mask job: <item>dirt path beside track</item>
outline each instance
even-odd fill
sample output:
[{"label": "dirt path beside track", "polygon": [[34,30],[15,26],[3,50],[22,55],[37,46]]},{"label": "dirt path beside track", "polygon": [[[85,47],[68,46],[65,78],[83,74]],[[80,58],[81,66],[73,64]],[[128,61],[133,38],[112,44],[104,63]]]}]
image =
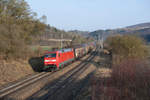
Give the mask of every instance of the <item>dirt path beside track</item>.
[{"label": "dirt path beside track", "polygon": [[99,81],[99,78],[109,77],[111,72],[111,56],[103,53],[102,51],[99,51],[95,58],[91,63],[90,67],[95,69],[94,73],[92,75],[84,86],[79,93],[79,95],[77,95],[77,97],[72,100],[95,100],[91,97],[93,97],[96,89],[94,89],[94,84],[95,82],[98,83],[97,81]]}]

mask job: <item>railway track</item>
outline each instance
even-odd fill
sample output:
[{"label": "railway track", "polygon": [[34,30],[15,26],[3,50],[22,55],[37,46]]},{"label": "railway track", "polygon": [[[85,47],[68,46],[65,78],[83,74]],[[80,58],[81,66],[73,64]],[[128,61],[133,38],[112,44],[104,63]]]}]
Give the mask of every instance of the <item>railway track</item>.
[{"label": "railway track", "polygon": [[[94,55],[88,57],[87,60],[87,62],[81,63],[72,69],[70,70],[59,78],[59,79],[56,80],[51,82],[48,87],[45,88],[50,88],[51,91],[47,94],[49,95],[41,96],[43,97],[39,99],[41,100],[47,100],[50,96],[51,98],[53,94],[57,92],[60,92],[58,91],[66,86],[66,84],[70,83],[75,80],[75,77],[77,77],[88,67],[83,67],[88,65],[88,61],[92,60],[94,58],[95,54],[92,54]],[[39,74],[37,74],[29,78],[17,83],[6,88],[1,89],[0,92],[0,99],[5,99],[5,97],[9,96],[11,94],[15,93],[15,92],[25,88],[28,86],[29,86],[33,83],[35,83],[41,79],[45,78],[46,77],[52,78],[55,74],[55,72],[51,72],[47,73],[48,72],[43,72]],[[40,95],[42,91],[38,91],[38,92],[33,94],[32,96],[27,99],[30,100],[35,100],[35,98],[39,96],[39,93]]]},{"label": "railway track", "polygon": [[42,73],[34,75],[24,80],[10,86],[6,88],[1,89],[0,92],[0,98],[1,98],[10,94],[16,91],[29,85],[47,76],[52,74],[54,73],[50,73],[42,72]]},{"label": "railway track", "polygon": [[[59,99],[63,100],[62,98],[56,99],[57,96],[58,98],[58,94],[61,94],[64,90],[66,88],[71,85],[72,82],[73,84],[73,80],[74,82],[79,75],[80,77],[80,73],[81,75],[87,68],[89,64],[89,60],[90,61],[94,58],[97,53],[94,53],[93,55],[88,58],[86,62],[81,64],[82,65],[77,65],[79,66],[75,68],[77,69],[72,70],[66,74],[64,75],[59,79],[50,84],[46,88],[42,88],[44,89],[36,93],[32,96],[27,99],[28,100],[59,100]],[[49,90],[47,94],[42,96],[41,95],[44,91],[45,90]],[[67,100],[69,99],[67,98],[66,98]]]}]

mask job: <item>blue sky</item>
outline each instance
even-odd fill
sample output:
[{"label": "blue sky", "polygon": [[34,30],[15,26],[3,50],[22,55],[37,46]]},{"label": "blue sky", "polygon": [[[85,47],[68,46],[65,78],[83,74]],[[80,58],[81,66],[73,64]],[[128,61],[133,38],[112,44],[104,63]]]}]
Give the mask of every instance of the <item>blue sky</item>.
[{"label": "blue sky", "polygon": [[131,25],[137,24],[139,23],[150,22],[150,0],[26,0],[30,6],[32,10],[38,14],[38,17],[45,15],[47,16],[47,23],[60,29],[69,30],[73,30],[78,29],[76,30],[92,31],[100,29],[109,29],[120,28]]}]

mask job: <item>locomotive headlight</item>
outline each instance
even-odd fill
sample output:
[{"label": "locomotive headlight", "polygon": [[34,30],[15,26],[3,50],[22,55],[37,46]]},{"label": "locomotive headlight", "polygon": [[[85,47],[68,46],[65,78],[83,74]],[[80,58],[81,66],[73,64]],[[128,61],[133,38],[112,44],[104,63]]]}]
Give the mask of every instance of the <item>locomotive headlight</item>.
[{"label": "locomotive headlight", "polygon": [[45,60],[45,62],[49,62],[51,60]]},{"label": "locomotive headlight", "polygon": [[56,59],[54,60],[50,60],[54,62],[55,61],[56,61]]},{"label": "locomotive headlight", "polygon": [[55,62],[57,60],[55,59],[53,60],[45,60],[45,62]]}]

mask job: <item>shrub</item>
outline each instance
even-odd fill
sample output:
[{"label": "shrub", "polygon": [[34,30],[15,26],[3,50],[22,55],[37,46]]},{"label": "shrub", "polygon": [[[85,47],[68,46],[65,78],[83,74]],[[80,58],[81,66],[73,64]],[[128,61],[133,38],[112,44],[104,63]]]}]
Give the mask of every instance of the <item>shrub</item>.
[{"label": "shrub", "polygon": [[112,56],[113,64],[119,64],[123,59],[134,58],[145,58],[148,54],[148,50],[144,43],[144,41],[140,38],[135,36],[127,35],[122,36],[118,35],[117,36],[113,36],[108,38],[106,41],[106,42],[109,46],[110,47],[112,52]]},{"label": "shrub", "polygon": [[[113,67],[113,69],[111,79],[111,83],[117,90],[118,88],[121,93],[120,96],[120,100],[148,100],[150,99],[149,95],[150,91],[149,87],[150,85],[150,68],[146,62],[144,61],[132,59],[128,59],[130,60],[123,61],[120,65]],[[123,99],[124,97],[129,98],[127,99]]]},{"label": "shrub", "polygon": [[122,62],[117,66],[113,67],[111,75],[111,77],[107,78],[101,78],[95,83],[93,80],[93,88],[96,94],[95,94],[91,96],[95,99],[92,100],[100,100],[104,98],[104,100],[150,100],[150,95],[149,97],[150,90],[149,85],[150,87],[150,67],[146,61],[142,61],[138,59],[129,59]]}]

